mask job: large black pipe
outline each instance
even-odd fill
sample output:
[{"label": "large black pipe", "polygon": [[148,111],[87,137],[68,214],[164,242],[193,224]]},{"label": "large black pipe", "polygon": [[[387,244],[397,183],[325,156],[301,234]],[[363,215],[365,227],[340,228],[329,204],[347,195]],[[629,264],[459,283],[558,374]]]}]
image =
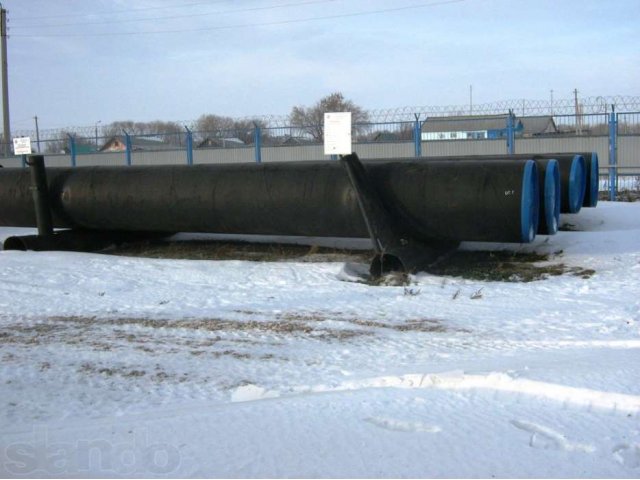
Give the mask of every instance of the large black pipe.
[{"label": "large black pipe", "polygon": [[[560,168],[558,161],[553,158],[539,157],[534,159],[537,166],[539,182],[538,190],[539,194],[539,217],[537,234],[553,235],[558,231],[559,220],[562,204]],[[484,161],[490,158],[496,160],[512,161],[515,157],[506,155],[492,156],[461,156],[425,157],[421,159],[427,161],[465,161],[469,162]],[[568,195],[571,188],[575,182],[571,183],[568,176],[565,177],[565,195]],[[529,158],[522,155],[516,158],[520,160]],[[582,184],[578,183],[579,188]],[[570,171],[570,167],[566,169]]]},{"label": "large black pipe", "polygon": [[[49,192],[55,226],[60,227],[149,232],[185,231],[198,232],[307,236],[368,237],[368,233],[349,179],[338,161],[181,166],[56,168],[48,170]],[[535,235],[538,219],[537,169],[533,161],[522,160],[511,162],[488,160],[465,163],[391,159],[382,161],[363,162],[371,180],[385,205],[419,240],[439,239],[480,241],[529,242]],[[19,169],[4,169],[0,174],[0,225],[35,226],[35,216],[24,171]]]},{"label": "large black pipe", "polygon": [[[480,155],[423,157],[427,161],[455,161],[468,160],[483,161],[487,159],[510,161],[515,160],[532,159],[537,162],[539,170],[546,168],[546,163],[541,162],[548,159],[557,159],[560,175],[561,194],[560,213],[578,213],[585,200],[585,193],[587,189],[587,172],[586,163],[582,154],[527,154],[505,155]],[[553,209],[552,205],[543,205],[543,208]],[[593,154],[596,158],[595,163],[597,172],[597,154]],[[597,198],[597,175],[595,186]],[[594,185],[590,185],[591,191]]]}]

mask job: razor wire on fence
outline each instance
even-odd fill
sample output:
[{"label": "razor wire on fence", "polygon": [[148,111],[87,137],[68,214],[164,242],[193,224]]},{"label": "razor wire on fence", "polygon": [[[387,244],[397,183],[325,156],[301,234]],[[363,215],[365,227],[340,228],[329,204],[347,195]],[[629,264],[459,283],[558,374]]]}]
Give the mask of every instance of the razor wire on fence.
[{"label": "razor wire on fence", "polygon": [[[539,100],[517,99],[478,104],[435,106],[408,106],[392,108],[372,109],[366,112],[371,123],[376,124],[402,122],[412,122],[417,119],[424,120],[430,117],[491,115],[505,114],[511,110],[519,117],[545,115],[559,118],[572,116],[579,119],[593,115],[610,113],[612,108],[619,112],[640,112],[640,96],[598,96],[581,98],[577,103],[575,99]],[[88,126],[70,126],[61,128],[39,129],[22,129],[13,131],[13,137],[26,136],[43,141],[64,139],[70,133],[78,137],[89,138],[106,137],[112,126],[95,124]],[[253,115],[233,119],[238,123],[257,123],[266,128],[290,128],[291,120],[289,115]],[[196,131],[197,120],[165,122],[175,127]],[[174,132],[132,130],[129,134],[138,134],[161,135]],[[150,125],[159,124],[163,122],[150,122]],[[114,122],[118,123],[129,123],[134,126],[134,122]],[[638,124],[637,116],[634,123]]]}]

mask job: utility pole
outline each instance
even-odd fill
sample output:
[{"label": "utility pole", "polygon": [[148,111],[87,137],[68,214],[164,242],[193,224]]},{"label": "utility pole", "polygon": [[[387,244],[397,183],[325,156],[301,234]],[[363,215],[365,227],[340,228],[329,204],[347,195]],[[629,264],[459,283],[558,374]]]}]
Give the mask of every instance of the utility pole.
[{"label": "utility pole", "polygon": [[2,71],[2,92],[3,114],[4,157],[10,156],[11,136],[10,130],[9,107],[8,76],[7,43],[7,33],[6,14],[7,12],[0,3],[0,47],[2,59],[1,69]]},{"label": "utility pole", "polygon": [[101,124],[101,120],[97,120],[99,121],[95,122],[95,146],[97,152],[99,150],[98,137],[98,125]]},{"label": "utility pole", "polygon": [[553,89],[551,89],[550,92],[550,113],[553,117],[554,113],[553,104],[554,100],[553,95]]},{"label": "utility pole", "polygon": [[470,101],[469,99],[470,109],[470,115],[474,114],[473,113],[473,102],[472,89],[472,85],[470,85],[469,88],[469,95]]},{"label": "utility pole", "polygon": [[34,116],[36,133],[36,137],[37,149],[38,153],[41,153],[40,146],[39,128],[38,125],[38,115]]}]

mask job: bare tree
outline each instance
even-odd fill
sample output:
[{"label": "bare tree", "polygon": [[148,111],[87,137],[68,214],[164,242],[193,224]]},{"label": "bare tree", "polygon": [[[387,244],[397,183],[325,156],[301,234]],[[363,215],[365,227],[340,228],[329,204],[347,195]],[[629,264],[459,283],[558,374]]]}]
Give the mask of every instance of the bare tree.
[{"label": "bare tree", "polygon": [[144,129],[146,134],[153,135],[161,138],[163,143],[174,145],[182,145],[186,132],[185,128],[177,122],[156,120],[157,121],[146,122]]},{"label": "bare tree", "polygon": [[224,131],[228,131],[234,129],[234,123],[233,119],[229,117],[210,114],[200,115],[194,127],[201,137],[211,136],[212,134],[223,135],[227,135],[221,133]]},{"label": "bare tree", "polygon": [[233,122],[233,126],[234,136],[242,141],[246,144],[250,144],[254,142],[254,137],[256,125],[261,129],[262,138],[268,137],[269,133],[266,129],[267,125],[263,120],[257,119],[248,119],[246,120],[237,120]]},{"label": "bare tree", "polygon": [[102,128],[103,135],[107,136],[122,135],[123,130],[132,135],[152,135],[171,134],[184,133],[185,131],[183,127],[177,122],[157,120],[148,122],[136,122],[128,120],[124,121],[114,121]]},{"label": "bare tree", "polygon": [[171,121],[167,121],[155,120],[156,121],[147,122],[145,127],[146,133],[151,134],[163,134],[167,135],[174,134],[181,134],[185,133],[185,128],[180,124],[176,122]]},{"label": "bare tree", "polygon": [[313,107],[293,106],[290,116],[290,122],[292,126],[298,127],[301,131],[310,135],[317,141],[323,141],[323,135],[324,113],[329,112],[352,112],[352,124],[367,123],[369,118],[367,112],[362,108],[351,101],[344,98],[343,94],[339,92],[335,92],[319,100]]},{"label": "bare tree", "polygon": [[102,132],[103,136],[108,137],[118,136],[123,135],[123,130],[132,135],[144,134],[146,125],[141,122],[136,122],[129,120],[122,121],[115,121],[107,125],[102,128]]},{"label": "bare tree", "polygon": [[[253,143],[254,139],[255,125],[257,125],[261,128],[266,128],[266,124],[264,121],[257,119],[235,120],[229,117],[208,114],[202,116],[196,121],[195,128],[198,138],[202,140],[208,137],[231,137],[240,139],[243,143],[248,144]],[[263,137],[267,135],[267,132],[262,132]]]},{"label": "bare tree", "polygon": [[158,120],[147,122],[136,122],[129,120],[123,121],[115,121],[103,127],[101,131],[101,138],[106,139],[117,136],[122,136],[124,131],[131,135],[151,135],[160,139],[164,143],[175,145],[182,145],[186,131],[183,126],[176,122]]}]

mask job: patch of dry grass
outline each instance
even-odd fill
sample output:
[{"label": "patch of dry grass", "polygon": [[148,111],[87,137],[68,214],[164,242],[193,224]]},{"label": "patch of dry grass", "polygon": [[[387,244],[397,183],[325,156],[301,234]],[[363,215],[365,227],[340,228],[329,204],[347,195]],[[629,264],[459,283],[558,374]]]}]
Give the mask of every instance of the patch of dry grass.
[{"label": "patch of dry grass", "polygon": [[[271,358],[229,348],[234,345],[242,349],[262,344],[277,345],[280,337],[295,337],[323,341],[346,341],[374,335],[379,329],[405,333],[415,332],[432,333],[442,333],[452,329],[439,320],[426,318],[417,318],[396,322],[387,322],[365,319],[339,313],[307,312],[290,312],[274,315],[268,312],[242,310],[242,314],[248,316],[247,320],[229,320],[213,318],[199,319],[167,320],[148,318],[103,318],[76,316],[64,316],[50,317],[34,324],[23,325],[17,324],[9,325],[0,330],[0,346],[13,344],[18,346],[31,347],[39,345],[62,344],[89,348],[97,352],[114,351],[129,347],[148,354],[162,355],[169,354],[187,354],[212,358],[231,357],[237,359],[256,359],[267,360]],[[104,371],[98,373],[106,375],[125,374]],[[239,338],[234,338],[237,333],[245,334]],[[136,327],[134,331],[123,327]],[[196,337],[193,332],[201,332]]]},{"label": "patch of dry grass", "polygon": [[156,258],[188,259],[197,260],[242,260],[268,262],[291,260],[308,262],[347,261],[368,261],[371,253],[355,250],[339,249],[316,246],[275,244],[276,243],[258,243],[215,241],[151,241],[126,244],[104,252],[115,255]]},{"label": "patch of dry grass", "polygon": [[87,373],[100,375],[108,377],[117,376],[125,378],[135,378],[144,376],[147,372],[143,370],[124,368],[126,367],[101,367],[89,362],[83,362],[78,369],[78,372],[87,374]]},{"label": "patch of dry grass", "polygon": [[[640,190],[622,190],[616,193],[616,201],[627,202],[633,202],[640,201]],[[609,200],[609,191],[600,191],[598,196],[599,200],[605,201]],[[638,184],[636,188],[640,187]]]},{"label": "patch of dry grass", "polygon": [[594,270],[577,267],[568,267],[562,263],[549,263],[551,256],[535,253],[521,253],[509,251],[457,251],[441,262],[429,269],[430,274],[452,276],[475,280],[488,281],[523,282],[528,282],[545,279],[551,276],[569,274],[583,278],[588,278],[594,274]]},{"label": "patch of dry grass", "polygon": [[[268,262],[292,260],[307,262],[335,262],[368,263],[373,253],[368,251],[335,249],[315,246],[206,241],[170,242],[148,241],[132,244],[127,244],[106,252],[117,255],[163,258],[203,260],[242,260]],[[516,282],[529,282],[565,274],[569,274],[588,279],[595,271],[576,267],[568,267],[562,263],[550,264],[548,255],[532,253],[520,253],[508,251],[454,251],[427,271],[433,275],[453,276],[474,280]],[[378,278],[364,278],[363,283],[374,286],[411,286],[410,277],[403,273],[395,272]],[[576,227],[569,224],[563,224],[560,230],[571,230]]]}]

